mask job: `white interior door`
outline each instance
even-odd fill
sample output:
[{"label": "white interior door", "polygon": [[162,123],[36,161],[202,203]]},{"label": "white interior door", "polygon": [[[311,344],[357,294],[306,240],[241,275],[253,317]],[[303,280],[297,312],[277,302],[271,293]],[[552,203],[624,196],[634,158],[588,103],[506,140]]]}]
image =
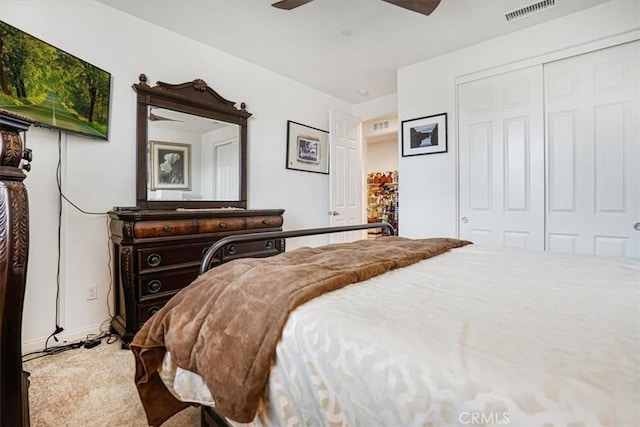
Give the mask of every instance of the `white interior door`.
[{"label": "white interior door", "polygon": [[[360,224],[364,223],[364,188],[363,184],[364,180],[361,132],[361,124],[360,120],[347,114],[331,110],[330,115],[330,208],[329,213],[331,226],[339,226]],[[352,241],[361,239],[365,237],[364,232],[349,232],[330,234],[332,243]]]},{"label": "white interior door", "polygon": [[460,237],[481,245],[514,247],[544,250],[544,188],[543,89],[541,65],[525,69],[462,84],[458,87],[459,113],[459,204],[460,208],[459,229]]},{"label": "white interior door", "polygon": [[544,66],[547,124],[548,178],[547,249],[554,251],[619,256],[640,257],[640,171],[639,110],[640,42],[635,42],[549,63]]}]

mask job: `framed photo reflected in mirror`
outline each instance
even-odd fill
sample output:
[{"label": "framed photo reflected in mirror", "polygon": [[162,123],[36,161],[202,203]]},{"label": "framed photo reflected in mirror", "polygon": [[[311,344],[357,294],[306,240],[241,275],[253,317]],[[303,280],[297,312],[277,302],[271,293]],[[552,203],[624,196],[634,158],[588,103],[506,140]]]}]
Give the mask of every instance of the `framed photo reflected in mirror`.
[{"label": "framed photo reflected in mirror", "polygon": [[151,190],[191,190],[191,145],[182,143],[155,141],[150,141],[150,174]]}]

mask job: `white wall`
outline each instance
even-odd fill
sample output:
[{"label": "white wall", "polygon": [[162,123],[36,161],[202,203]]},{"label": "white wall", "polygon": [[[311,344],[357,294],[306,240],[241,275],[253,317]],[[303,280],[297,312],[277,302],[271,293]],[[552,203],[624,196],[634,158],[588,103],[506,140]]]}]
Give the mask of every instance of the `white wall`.
[{"label": "white wall", "polygon": [[[362,122],[363,147],[365,154],[365,162],[364,169],[366,173],[377,172],[393,171],[398,169],[398,119],[394,111],[391,115],[378,116]],[[375,130],[374,125],[383,122],[387,122],[387,127]],[[397,107],[391,106],[395,109]]]},{"label": "white wall", "polygon": [[391,115],[395,115],[397,112],[397,94],[393,94],[360,103],[353,106],[353,115],[362,120],[366,120]]},{"label": "white wall", "polygon": [[633,0],[616,0],[592,8],[471,47],[446,54],[439,57],[403,68],[398,71],[398,111],[399,121],[441,113],[448,112],[448,153],[399,158],[402,208],[400,212],[401,234],[408,237],[457,236],[457,151],[456,82],[471,78],[468,74],[487,75],[519,66],[529,66],[640,37],[640,2]]},{"label": "white wall", "polygon": [[[248,200],[250,208],[285,208],[285,229],[328,226],[328,175],[285,170],[286,127],[287,119],[328,130],[328,110],[333,109],[351,113],[351,105],[234,57],[185,38],[93,1],[49,1],[1,0],[0,19],[47,42],[112,73],[112,96],[109,143],[63,135],[63,192],[76,204],[88,211],[105,212],[114,206],[135,205],[135,94],[131,87],[141,73],[147,74],[150,82],[161,81],[176,83],[202,78],[225,98],[239,102],[244,101],[253,116],[249,121]],[[23,346],[26,351],[43,347],[45,338],[54,330],[55,320],[58,195],[55,180],[58,132],[32,127],[27,134],[27,143],[34,153],[33,167],[25,182],[29,193],[30,213],[30,247],[23,327]],[[61,324],[66,330],[59,336],[64,339],[75,339],[97,331],[100,324],[108,317],[107,304],[110,282],[107,222],[105,215],[90,216],[79,213],[65,203],[63,211],[61,285]],[[98,300],[85,301],[86,284],[98,283]]]},{"label": "white wall", "polygon": [[393,139],[386,141],[367,144],[367,159],[365,167],[367,173],[393,171],[398,169],[398,142],[394,135]]}]

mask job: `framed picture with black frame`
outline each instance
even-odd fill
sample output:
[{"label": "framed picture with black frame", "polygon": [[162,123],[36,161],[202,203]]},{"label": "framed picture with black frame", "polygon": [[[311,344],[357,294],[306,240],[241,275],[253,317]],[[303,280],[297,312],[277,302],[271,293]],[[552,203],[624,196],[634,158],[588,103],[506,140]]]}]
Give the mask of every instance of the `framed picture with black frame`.
[{"label": "framed picture with black frame", "polygon": [[328,140],[329,132],[289,120],[287,123],[287,150],[286,169],[325,174],[329,174],[329,147]]},{"label": "framed picture with black frame", "polygon": [[430,154],[443,153],[447,152],[447,113],[433,115],[407,120],[401,121],[402,133],[402,157]]}]

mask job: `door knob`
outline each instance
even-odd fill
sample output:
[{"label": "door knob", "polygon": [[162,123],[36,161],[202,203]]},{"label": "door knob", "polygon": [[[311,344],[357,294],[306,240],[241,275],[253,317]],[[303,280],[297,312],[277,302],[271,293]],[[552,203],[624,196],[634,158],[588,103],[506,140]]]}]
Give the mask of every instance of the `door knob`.
[{"label": "door knob", "polygon": [[636,231],[640,231],[640,222],[638,222],[634,224],[634,228]]},{"label": "door knob", "polygon": [[338,216],[341,214],[337,211],[329,211],[329,215],[332,216]]},{"label": "door knob", "polygon": [[463,217],[462,216],[461,221],[463,224],[467,224],[469,221],[467,217]]}]

